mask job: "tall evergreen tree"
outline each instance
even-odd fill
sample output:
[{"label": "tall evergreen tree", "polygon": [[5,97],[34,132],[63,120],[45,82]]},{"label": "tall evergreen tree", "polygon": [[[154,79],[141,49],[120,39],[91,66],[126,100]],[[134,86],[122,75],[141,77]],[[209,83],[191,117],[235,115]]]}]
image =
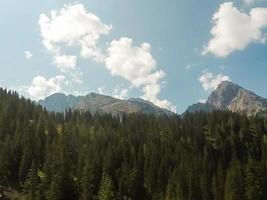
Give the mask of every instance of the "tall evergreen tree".
[{"label": "tall evergreen tree", "polygon": [[98,194],[98,200],[114,200],[116,199],[113,186],[112,180],[110,176],[105,174],[106,173],[103,173],[101,182],[100,187]]},{"label": "tall evergreen tree", "polygon": [[41,198],[41,182],[40,178],[38,174],[38,170],[36,165],[34,161],[33,160],[31,167],[28,172],[27,177],[24,183],[23,187],[26,194],[26,199],[29,200],[40,200]]},{"label": "tall evergreen tree", "polygon": [[247,200],[261,200],[262,198],[263,189],[262,186],[262,170],[260,167],[260,162],[250,159],[246,168],[245,173],[246,171],[245,186],[245,195]]},{"label": "tall evergreen tree", "polygon": [[0,148],[0,199],[5,199],[5,193],[8,187],[8,179],[9,171],[7,165],[7,159],[6,161],[4,154],[4,150],[3,152]]},{"label": "tall evergreen tree", "polygon": [[244,192],[243,179],[241,171],[241,169],[239,161],[235,161],[237,160],[233,161],[232,162],[229,169],[228,170],[226,178],[225,187],[224,199],[227,200],[237,200],[244,199]]},{"label": "tall evergreen tree", "polygon": [[81,181],[81,200],[93,200],[95,195],[94,191],[95,189],[95,181],[93,172],[91,167],[88,161],[87,161],[83,169],[83,171]]}]

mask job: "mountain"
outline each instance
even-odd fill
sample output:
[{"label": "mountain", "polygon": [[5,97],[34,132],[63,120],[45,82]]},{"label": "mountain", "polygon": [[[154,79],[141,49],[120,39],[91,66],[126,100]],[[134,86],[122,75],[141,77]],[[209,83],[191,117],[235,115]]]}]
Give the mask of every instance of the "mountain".
[{"label": "mountain", "polygon": [[47,97],[43,100],[41,100],[37,103],[45,107],[48,111],[62,112],[69,108],[74,110],[89,111],[92,113],[100,112],[98,113],[110,113],[116,115],[122,113],[128,113],[126,114],[135,113],[153,114],[160,115],[162,114],[171,115],[175,114],[170,111],[159,107],[151,103],[151,102],[136,98],[131,98],[127,100],[122,100],[108,96],[94,93],[91,93],[85,96],[79,96],[67,95],[60,93],[56,93]]},{"label": "mountain", "polygon": [[43,106],[48,110],[50,111],[61,112],[68,108],[70,108],[77,104],[83,98],[80,96],[76,97],[72,95],[66,96],[65,94],[59,93],[55,93],[48,97],[43,100],[38,101],[38,105],[39,104]]},{"label": "mountain", "polygon": [[190,106],[186,111],[187,112],[205,111],[209,112],[213,110],[227,110],[244,114],[251,116],[259,115],[263,116],[267,116],[267,99],[263,98],[248,90],[243,88],[235,83],[228,81],[224,81],[212,92],[208,99],[206,103],[197,103]]}]

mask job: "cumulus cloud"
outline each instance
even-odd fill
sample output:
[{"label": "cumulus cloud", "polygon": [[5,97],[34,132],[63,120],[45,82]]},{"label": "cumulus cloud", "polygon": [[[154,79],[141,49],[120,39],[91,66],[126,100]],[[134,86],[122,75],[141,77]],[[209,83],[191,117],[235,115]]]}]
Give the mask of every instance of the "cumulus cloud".
[{"label": "cumulus cloud", "polygon": [[29,97],[35,100],[37,100],[45,98],[45,97],[57,92],[62,92],[62,86],[64,85],[65,81],[65,76],[63,75],[58,75],[58,76],[48,79],[42,76],[37,76],[33,78],[32,84],[27,90]]},{"label": "cumulus cloud", "polygon": [[[114,40],[105,47],[105,51],[100,48],[99,41],[103,35],[108,35],[112,29],[111,25],[104,24],[95,14],[88,12],[82,4],[71,4],[65,5],[62,10],[52,11],[48,14],[42,13],[39,18],[39,23],[44,46],[53,55],[53,64],[59,68],[66,76],[67,78],[79,71],[76,66],[76,61],[77,57],[73,55],[65,55],[63,52],[64,48],[69,47],[78,47],[80,56],[87,59],[92,59],[99,63],[103,63],[113,76],[119,76],[130,82],[132,87],[141,89],[143,93],[143,98],[152,102],[161,107],[168,108],[174,110],[174,108],[168,100],[159,100],[158,96],[160,92],[165,74],[162,70],[157,69],[157,63],[150,52],[150,44],[146,43],[141,44],[141,46],[133,46],[133,41],[129,38],[122,38],[118,40]],[[114,92],[117,97],[123,98],[127,97],[128,89]],[[98,91],[103,94],[103,89]]]},{"label": "cumulus cloud", "polygon": [[244,4],[248,6],[254,4],[255,2],[255,0],[243,0]]},{"label": "cumulus cloud", "polygon": [[[141,88],[144,93],[143,98],[152,102],[161,107],[168,108],[170,109],[171,105],[170,101],[164,100],[159,100],[158,96],[161,89],[162,80],[165,76],[165,73],[161,70],[157,68],[157,62],[153,57],[150,52],[151,47],[149,43],[144,43],[139,46],[133,46],[133,40],[129,38],[122,38],[119,40],[113,40],[110,44],[107,50],[107,54],[105,62],[107,69],[115,76],[119,76],[123,78],[131,83],[132,87]],[[171,108],[174,109],[174,107]]]},{"label": "cumulus cloud", "polygon": [[113,26],[109,25],[103,24],[99,18],[95,14],[88,12],[82,4],[68,4],[62,9],[58,11],[51,11],[49,15],[45,14],[41,14],[39,19],[39,23],[44,46],[50,51],[57,54],[61,51],[61,45],[72,46],[79,46],[81,49],[81,55],[84,57],[93,58],[98,61],[103,61],[103,55],[100,49],[97,45],[99,39],[101,35],[105,35],[109,33]]},{"label": "cumulus cloud", "polygon": [[202,103],[204,104],[208,101],[206,99],[200,99],[196,102],[198,103]]},{"label": "cumulus cloud", "polygon": [[80,55],[85,58],[89,58],[93,59],[98,62],[104,62],[105,57],[101,50],[98,46],[98,42],[101,35],[105,35],[109,33],[113,26],[109,25],[103,24],[99,18],[95,14],[88,12],[82,4],[68,4],[63,8],[59,10],[53,10],[48,14],[42,13],[39,18],[39,23],[41,35],[43,39],[43,44],[46,48],[52,55],[52,64],[54,65],[69,78],[68,84],[75,83],[82,83],[82,73],[79,67],[76,66],[77,60],[77,56],[73,55],[67,55],[63,53],[64,48],[71,47],[78,47],[80,50]]},{"label": "cumulus cloud", "polygon": [[56,66],[63,72],[64,72],[75,69],[76,63],[76,56],[59,55],[55,55],[57,56],[54,56],[53,61],[52,63]]},{"label": "cumulus cloud", "polygon": [[213,38],[209,41],[208,45],[204,49],[203,54],[211,53],[218,57],[225,57],[238,50],[242,50],[246,48],[250,44],[254,42],[265,43],[266,39],[266,35],[264,34],[263,29],[267,27],[267,8],[255,8],[251,9],[250,13],[246,13],[241,11],[236,8],[232,2],[227,2],[222,4],[217,12],[213,16],[213,21],[214,25],[211,31]]},{"label": "cumulus cloud", "polygon": [[122,89],[120,90],[116,88],[113,92],[113,97],[120,99],[126,99],[128,96],[128,89]]},{"label": "cumulus cloud", "polygon": [[230,81],[230,80],[229,76],[221,74],[217,74],[217,75],[207,71],[205,71],[199,78],[198,80],[201,82],[202,86],[203,87],[205,91],[213,90],[216,89],[219,84],[224,81]]},{"label": "cumulus cloud", "polygon": [[31,59],[33,55],[32,54],[30,51],[26,51],[24,52],[25,56],[26,59]]},{"label": "cumulus cloud", "polygon": [[105,94],[105,90],[104,92],[105,86],[103,86],[98,88],[97,87],[97,92],[102,95]]}]

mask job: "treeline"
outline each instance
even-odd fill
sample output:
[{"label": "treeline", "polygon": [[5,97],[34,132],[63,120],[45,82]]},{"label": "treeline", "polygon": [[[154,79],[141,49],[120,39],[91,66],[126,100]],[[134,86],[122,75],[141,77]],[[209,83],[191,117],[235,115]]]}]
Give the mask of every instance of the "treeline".
[{"label": "treeline", "polygon": [[187,114],[182,117],[177,116],[169,117],[165,116],[159,117],[135,114],[127,116],[113,117],[109,115],[103,115],[66,111],[65,114],[47,112],[41,107],[36,105],[29,100],[20,97],[16,93],[0,89],[0,199],[7,199],[8,190],[13,188],[23,193],[23,198],[30,200],[190,200],[267,200],[267,120],[260,118],[251,118],[228,112],[222,112]]}]

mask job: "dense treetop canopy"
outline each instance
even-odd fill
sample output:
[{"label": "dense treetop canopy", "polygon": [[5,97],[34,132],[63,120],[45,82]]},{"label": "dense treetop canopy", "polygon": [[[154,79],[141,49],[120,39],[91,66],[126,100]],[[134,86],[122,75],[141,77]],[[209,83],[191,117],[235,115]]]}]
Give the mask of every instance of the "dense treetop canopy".
[{"label": "dense treetop canopy", "polygon": [[246,116],[228,112],[215,111],[211,113],[200,112],[181,116],[159,116],[135,114],[115,117],[107,114],[96,114],[92,115],[88,112],[82,112],[67,110],[63,113],[52,113],[13,92],[0,89],[0,200],[3,196],[10,197],[11,192],[18,191],[24,199],[53,200],[79,200],[110,200],[114,199],[123,200],[219,200],[263,200],[267,198],[267,120],[263,118],[247,118]]}]

